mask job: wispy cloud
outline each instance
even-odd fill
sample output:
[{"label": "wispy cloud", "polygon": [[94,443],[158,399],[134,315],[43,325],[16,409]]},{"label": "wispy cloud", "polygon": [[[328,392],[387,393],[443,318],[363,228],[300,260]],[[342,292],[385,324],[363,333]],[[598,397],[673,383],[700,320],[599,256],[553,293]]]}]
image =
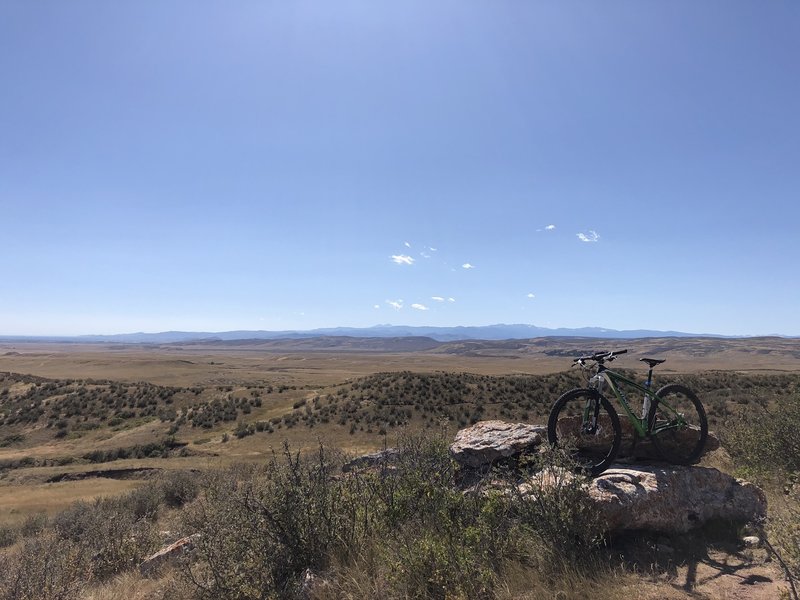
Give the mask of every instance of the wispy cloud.
[{"label": "wispy cloud", "polygon": [[550,231],[557,229],[555,228],[557,227],[553,224],[550,224],[545,227],[545,230]]},{"label": "wispy cloud", "polygon": [[464,263],[463,265],[462,263],[462,268],[467,270],[475,268],[474,265],[473,265],[469,263]]},{"label": "wispy cloud", "polygon": [[397,310],[399,310],[403,308],[403,300],[401,299],[400,299],[392,301],[393,300],[385,300],[386,304]]},{"label": "wispy cloud", "polygon": [[410,306],[414,309],[424,311],[428,310],[428,306],[427,308],[424,304],[415,303]]},{"label": "wispy cloud", "polygon": [[431,299],[438,302],[444,302],[445,300],[445,298],[444,297],[436,296],[432,296]]},{"label": "wispy cloud", "polygon": [[589,230],[587,234],[581,233],[576,234],[579,240],[583,242],[595,242],[599,241],[600,237],[598,233],[593,230]]},{"label": "wispy cloud", "polygon": [[405,241],[404,244],[405,247],[410,248],[411,248],[411,244],[407,241]]},{"label": "wispy cloud", "polygon": [[427,259],[431,258],[431,255],[423,251],[424,252],[420,252],[420,256]]},{"label": "wispy cloud", "polygon": [[407,265],[411,265],[416,261],[413,257],[406,255],[399,254],[401,255],[392,255],[391,260],[397,264],[403,265],[403,264]]},{"label": "wispy cloud", "polygon": [[533,293],[529,293],[525,296],[530,299],[531,299],[535,298],[535,294]]},{"label": "wispy cloud", "polygon": [[448,302],[452,302],[450,303],[456,302],[455,298],[451,297],[449,297],[448,300]]},{"label": "wispy cloud", "polygon": [[379,304],[375,304],[374,307],[374,309],[380,309],[380,305]]},{"label": "wispy cloud", "polygon": [[428,251],[429,250],[432,252],[436,252],[438,249],[434,247],[428,247]]}]

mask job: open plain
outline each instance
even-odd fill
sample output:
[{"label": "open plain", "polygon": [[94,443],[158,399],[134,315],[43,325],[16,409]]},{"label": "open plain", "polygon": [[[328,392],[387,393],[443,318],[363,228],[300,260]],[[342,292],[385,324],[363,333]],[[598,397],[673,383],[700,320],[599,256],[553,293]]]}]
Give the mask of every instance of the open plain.
[{"label": "open plain", "polygon": [[[800,343],[783,338],[656,338],[633,340],[546,338],[528,340],[439,342],[426,338],[331,338],[288,340],[252,340],[155,345],[0,342],[0,528],[25,531],[81,500],[115,496],[134,490],[156,477],[244,464],[263,464],[286,444],[293,450],[308,451],[322,445],[356,455],[393,445],[404,433],[424,431],[451,436],[460,428],[484,419],[545,423],[551,405],[562,392],[582,384],[583,375],[571,367],[573,357],[597,351],[629,349],[614,365],[642,379],[647,371],[638,359],[650,355],[668,360],[656,370],[657,385],[681,380],[697,391],[706,407],[712,431],[723,428],[728,419],[745,411],[771,406],[800,391]],[[778,568],[747,557],[733,547],[710,546],[704,554],[687,542],[681,565],[668,567],[637,588],[642,597],[689,597],[674,582],[682,577],[698,597],[767,598],[781,590]],[[732,467],[723,450],[703,460],[706,466]],[[749,577],[772,583],[747,590],[738,584]],[[640,584],[628,576],[616,584],[633,589]],[[637,547],[630,553],[640,558],[651,550]],[[634,567],[652,569],[656,563]]]},{"label": "open plain", "polygon": [[[655,338],[632,340],[573,338],[543,338],[530,340],[437,342],[428,338],[329,338],[290,340],[252,340],[154,345],[108,344],[0,343],[0,373],[8,374],[0,389],[4,423],[0,431],[0,522],[17,521],[37,511],[55,512],[75,499],[129,489],[144,468],[171,469],[198,468],[239,460],[259,460],[286,441],[294,448],[310,448],[321,442],[355,453],[377,449],[406,429],[432,428],[450,433],[479,418],[497,417],[542,422],[558,394],[581,383],[578,371],[569,369],[573,358],[588,352],[626,348],[630,351],[614,365],[642,376],[645,370],[637,358],[655,356],[668,359],[656,372],[656,378],[689,378],[701,387],[709,372],[728,379],[790,377],[800,373],[800,342],[791,338]],[[21,420],[10,416],[21,408],[9,401],[19,397],[42,403],[40,413]],[[76,475],[54,482],[59,475],[103,471],[91,484]],[[387,390],[386,399],[362,393],[366,386]],[[726,394],[724,403],[736,405],[735,392],[712,389],[712,393]],[[730,381],[715,386],[730,390]],[[720,419],[728,407],[719,407]],[[123,469],[109,474],[111,466]]]}]

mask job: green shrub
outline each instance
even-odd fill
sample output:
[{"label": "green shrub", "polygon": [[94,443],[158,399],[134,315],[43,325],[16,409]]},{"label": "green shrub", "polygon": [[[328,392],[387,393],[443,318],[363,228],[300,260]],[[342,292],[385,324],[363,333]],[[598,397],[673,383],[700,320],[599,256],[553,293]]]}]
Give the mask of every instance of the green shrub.
[{"label": "green shrub", "polygon": [[444,438],[404,438],[395,461],[344,475],[340,474],[341,459],[322,448],[312,457],[303,458],[285,448],[282,454],[273,456],[267,465],[208,475],[203,483],[204,494],[186,508],[184,526],[187,533],[200,532],[195,561],[184,566],[183,578],[197,598],[231,597],[240,599],[293,596],[300,588],[304,571],[328,572],[335,581],[350,581],[355,570],[385,587],[382,596],[393,598],[493,598],[506,564],[515,563],[549,573],[570,561],[585,561],[599,545],[601,528],[589,506],[581,478],[574,476],[562,456],[549,455],[534,466],[548,475],[530,482],[525,493],[517,491],[518,472],[493,473],[489,481],[463,490],[457,486],[458,474]]},{"label": "green shrub", "polygon": [[784,397],[772,408],[749,408],[728,421],[721,432],[722,442],[736,462],[737,466],[757,474],[782,473],[786,474],[800,471],[800,397]]},{"label": "green shrub", "polygon": [[16,543],[20,536],[20,531],[15,527],[8,525],[0,525],[0,548],[4,548],[12,545]]},{"label": "green shrub", "polygon": [[199,475],[194,473],[177,471],[179,472],[172,472],[160,480],[159,484],[164,501],[169,507],[174,508],[180,507],[196,498],[199,492]]},{"label": "green shrub", "polygon": [[60,539],[51,532],[47,532],[25,540],[18,553],[0,553],[0,600],[71,600],[78,597],[81,591],[91,579],[91,558],[84,547],[64,539]]},{"label": "green shrub", "polygon": [[104,579],[137,566],[141,559],[158,548],[159,542],[154,521],[161,498],[161,492],[153,485],[149,484],[121,497],[99,499],[91,503],[80,501],[53,517],[53,534],[59,539],[72,544],[91,557],[91,572],[93,577]]},{"label": "green shrub", "polygon": [[20,534],[24,537],[32,537],[43,531],[48,526],[48,516],[44,513],[34,513],[36,514],[29,515],[23,522],[20,528]]},{"label": "green shrub", "polygon": [[800,579],[800,495],[797,488],[797,483],[800,472],[800,396],[782,398],[771,408],[750,408],[729,421],[723,432],[722,441],[743,474],[765,483],[769,487],[774,487],[779,481],[785,492],[780,496],[782,507],[770,506],[770,514],[764,529],[779,556],[787,575],[796,581]]}]

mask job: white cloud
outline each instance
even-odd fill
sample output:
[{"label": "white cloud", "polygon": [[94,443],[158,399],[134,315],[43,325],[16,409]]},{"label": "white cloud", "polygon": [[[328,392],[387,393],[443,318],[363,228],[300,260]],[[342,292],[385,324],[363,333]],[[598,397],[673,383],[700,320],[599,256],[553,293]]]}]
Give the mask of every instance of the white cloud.
[{"label": "white cloud", "polygon": [[553,224],[550,224],[545,227],[545,230],[550,231],[557,229],[555,228],[557,227]]},{"label": "white cloud", "polygon": [[432,252],[436,252],[438,249],[434,247],[428,247],[428,251],[429,250]]},{"label": "white cloud", "polygon": [[528,293],[526,297],[531,299],[535,298],[535,294],[531,293]]},{"label": "white cloud", "polygon": [[396,264],[401,264],[412,265],[416,260],[412,257],[407,255],[392,255],[391,258]]},{"label": "white cloud", "polygon": [[399,310],[403,308],[403,299],[399,299],[394,301],[390,300],[385,300],[386,304],[397,310]]},{"label": "white cloud", "polygon": [[411,305],[411,307],[417,310],[425,311],[429,309],[424,305],[417,303],[415,303]]},{"label": "white cloud", "polygon": [[451,303],[456,301],[455,298],[451,297],[449,297],[448,300],[448,302],[452,302]]},{"label": "white cloud", "polygon": [[421,256],[424,258],[428,259],[432,256],[430,255],[423,251],[424,252],[420,252],[420,256]]},{"label": "white cloud", "polygon": [[597,242],[600,238],[599,234],[593,230],[589,230],[588,234],[580,233],[576,234],[579,240],[583,242]]},{"label": "white cloud", "polygon": [[375,304],[374,307],[374,309],[380,309],[380,305],[379,304]]},{"label": "white cloud", "polygon": [[438,302],[444,302],[445,300],[445,298],[444,297],[436,296],[432,296],[431,299]]},{"label": "white cloud", "polygon": [[475,268],[474,265],[473,265],[469,263],[465,263],[461,265],[463,269],[471,269]]},{"label": "white cloud", "polygon": [[404,241],[404,246],[408,248],[411,248],[411,244],[410,243],[406,241],[405,243]]}]

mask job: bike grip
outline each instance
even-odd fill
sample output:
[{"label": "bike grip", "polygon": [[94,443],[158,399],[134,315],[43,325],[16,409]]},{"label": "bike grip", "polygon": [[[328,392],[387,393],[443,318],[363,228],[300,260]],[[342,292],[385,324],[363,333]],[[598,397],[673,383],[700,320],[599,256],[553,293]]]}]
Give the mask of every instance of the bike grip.
[{"label": "bike grip", "polygon": [[628,352],[628,349],[624,349],[619,351],[614,351],[613,354],[616,355],[624,354]]}]

